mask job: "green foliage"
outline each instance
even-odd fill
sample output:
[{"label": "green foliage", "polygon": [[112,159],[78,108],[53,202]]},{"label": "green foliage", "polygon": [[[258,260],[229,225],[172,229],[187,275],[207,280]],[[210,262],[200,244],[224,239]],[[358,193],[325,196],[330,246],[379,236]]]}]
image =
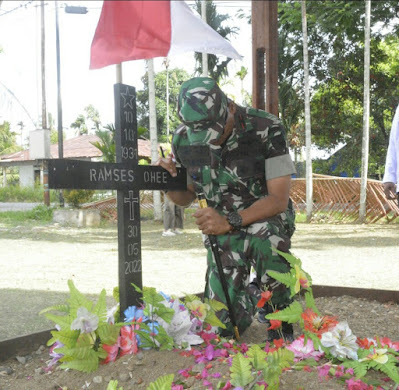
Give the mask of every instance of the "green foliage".
[{"label": "green foliage", "polygon": [[147,388],[147,390],[171,390],[174,377],[173,373],[169,375],[166,375],[158,378],[155,382],[150,383],[150,384]]},{"label": "green foliage", "polygon": [[112,124],[107,124],[102,131],[97,129],[96,134],[100,139],[100,141],[92,142],[93,146],[94,146],[102,152],[102,160],[105,162],[112,163],[116,162],[116,154],[115,131],[115,126]]},{"label": "green foliage", "polygon": [[92,200],[94,194],[94,190],[72,189],[74,190],[64,190],[63,194],[64,196],[65,201],[69,204],[77,208],[78,208],[83,204],[88,202]]},{"label": "green foliage", "polygon": [[267,353],[263,350],[259,347],[261,346],[255,344],[255,345],[251,346],[248,351],[247,354],[253,366],[254,370],[259,371],[265,369],[267,365],[266,361]]},{"label": "green foliage", "polygon": [[254,379],[252,372],[251,360],[246,358],[240,353],[235,355],[232,361],[232,365],[230,369],[231,375],[231,382],[234,386],[241,387],[246,386],[251,383]]},{"label": "green foliage", "polygon": [[[109,324],[107,321],[106,297],[105,290],[102,290],[96,304],[81,294],[72,281],[68,279],[68,284],[70,295],[67,304],[57,305],[43,309],[39,314],[43,314],[57,325],[57,330],[51,332],[53,337],[49,340],[48,345],[52,345],[56,342],[64,344],[53,349],[55,352],[64,355],[59,359],[62,363],[61,368],[68,368],[90,373],[98,368],[99,361],[107,357],[107,353],[102,349],[102,344],[114,345],[117,342],[120,331],[120,327],[125,324]],[[98,327],[89,333],[84,333],[83,330],[75,329],[71,329],[74,322],[78,317],[78,310],[85,307],[91,315],[95,315],[98,320]],[[63,315],[50,313],[50,311],[62,312]]]},{"label": "green foliage", "polygon": [[264,380],[268,383],[268,389],[274,390],[279,388],[280,377],[284,368],[288,368],[293,364],[294,358],[294,353],[284,348],[279,348],[278,350],[270,353],[268,353],[266,361],[267,361],[267,365],[262,372]]},{"label": "green foliage", "polygon": [[[17,185],[8,185],[8,186],[0,188],[0,202],[44,202],[44,191],[42,185],[37,185],[29,187],[21,187]],[[57,195],[56,191],[50,190],[50,201],[53,202],[57,200]]]},{"label": "green foliage", "polygon": [[108,385],[106,390],[123,390],[123,387],[119,387],[118,389],[118,381],[116,380],[111,380],[108,384]]},{"label": "green foliage", "polygon": [[276,313],[272,313],[267,315],[266,317],[267,319],[271,319],[278,320],[290,323],[295,323],[301,320],[301,315],[303,312],[301,304],[297,301],[294,301],[294,302],[284,309],[279,311]]},{"label": "green foliage", "polygon": [[[167,118],[166,120],[167,109],[166,82],[167,74],[166,70],[155,74],[155,101],[157,116],[157,128],[159,140],[162,142],[167,142]],[[169,84],[169,126],[172,132],[181,123],[177,115],[177,103],[180,85],[190,77],[186,71],[182,69],[177,68],[168,70]],[[148,78],[147,75],[142,78],[144,89],[137,92],[137,108],[138,126],[149,130],[149,107],[148,103],[149,99],[148,86]]]},{"label": "green foliage", "polygon": [[20,146],[19,148],[16,141],[16,134],[11,131],[10,128],[10,123],[6,121],[4,121],[0,126],[0,155],[3,155],[15,152],[16,151],[20,150]]}]

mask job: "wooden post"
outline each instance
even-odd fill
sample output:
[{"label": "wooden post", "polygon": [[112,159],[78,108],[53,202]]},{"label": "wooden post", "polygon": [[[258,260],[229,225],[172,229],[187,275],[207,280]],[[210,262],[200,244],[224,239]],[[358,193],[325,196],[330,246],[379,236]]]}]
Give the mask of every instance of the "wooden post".
[{"label": "wooden post", "polygon": [[252,0],[252,25],[253,69],[253,107],[264,110],[278,116],[278,19],[277,15],[278,1],[258,1]]}]

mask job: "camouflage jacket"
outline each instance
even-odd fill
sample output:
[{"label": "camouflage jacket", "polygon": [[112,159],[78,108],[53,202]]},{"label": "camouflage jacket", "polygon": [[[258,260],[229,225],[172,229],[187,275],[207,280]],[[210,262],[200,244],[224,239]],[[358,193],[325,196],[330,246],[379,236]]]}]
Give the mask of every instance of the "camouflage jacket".
[{"label": "camouflage jacket", "polygon": [[[173,137],[172,149],[178,163],[187,169],[188,177],[188,182],[192,182],[197,193],[203,192],[210,207],[214,208],[221,214],[226,215],[232,211],[237,211],[247,208],[257,200],[268,195],[266,180],[293,174],[295,170],[287,147],[285,131],[278,118],[264,111],[237,106],[237,111],[235,115],[235,128],[223,147],[215,147],[211,145],[196,144],[190,143],[186,125],[182,125],[177,128]],[[294,214],[291,200],[287,211],[276,217],[287,222],[286,228],[289,236],[294,232]]]}]

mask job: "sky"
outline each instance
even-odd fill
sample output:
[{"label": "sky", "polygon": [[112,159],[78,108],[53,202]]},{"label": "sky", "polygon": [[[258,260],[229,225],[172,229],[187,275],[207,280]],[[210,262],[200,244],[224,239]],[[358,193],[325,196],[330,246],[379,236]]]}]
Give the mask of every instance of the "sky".
[{"label": "sky", "polygon": [[[21,128],[17,125],[21,120],[25,126],[22,133],[17,138],[19,144],[27,145],[29,131],[36,129],[41,114],[42,100],[41,89],[40,0],[29,1],[2,0],[0,11],[0,47],[4,48],[0,56],[0,124],[5,120],[11,122],[11,129],[17,132]],[[116,66],[110,66],[96,70],[89,70],[90,48],[102,7],[102,1],[84,1],[70,0],[66,2],[58,1],[59,13],[61,88],[63,119],[63,127],[68,139],[75,134],[74,130],[68,129],[77,116],[84,113],[84,108],[91,103],[98,110],[103,125],[114,122],[113,86],[116,81]],[[240,33],[231,38],[231,43],[243,57],[243,61],[231,60],[229,67],[229,73],[235,84],[222,86],[225,91],[237,97],[241,88],[238,79],[232,76],[244,65],[249,72],[244,82],[244,88],[250,93],[252,78],[251,74],[252,60],[251,28],[246,21],[235,17],[240,8],[250,14],[251,1],[215,1],[218,13],[229,14],[228,25],[240,27]],[[55,1],[47,0],[45,4],[46,64],[46,99],[47,111],[52,114],[57,129],[57,77],[56,60]],[[122,82],[133,86],[138,90],[142,89],[141,79],[146,71],[145,60],[138,60],[123,63],[122,68],[123,78]],[[184,68],[189,74],[193,74],[195,62],[193,52],[170,58],[170,68]],[[66,14],[64,5],[84,6],[88,8],[88,14]],[[155,73],[164,70],[163,58],[155,58],[154,63]],[[194,1],[186,1],[191,6]]]}]

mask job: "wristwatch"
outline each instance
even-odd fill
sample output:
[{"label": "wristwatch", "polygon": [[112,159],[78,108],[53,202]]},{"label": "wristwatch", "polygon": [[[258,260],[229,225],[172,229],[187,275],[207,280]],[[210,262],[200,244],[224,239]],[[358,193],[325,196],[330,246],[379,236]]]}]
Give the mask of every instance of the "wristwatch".
[{"label": "wristwatch", "polygon": [[228,223],[232,226],[232,230],[240,230],[242,226],[242,218],[239,213],[235,212],[230,212],[227,217],[227,219]]}]

